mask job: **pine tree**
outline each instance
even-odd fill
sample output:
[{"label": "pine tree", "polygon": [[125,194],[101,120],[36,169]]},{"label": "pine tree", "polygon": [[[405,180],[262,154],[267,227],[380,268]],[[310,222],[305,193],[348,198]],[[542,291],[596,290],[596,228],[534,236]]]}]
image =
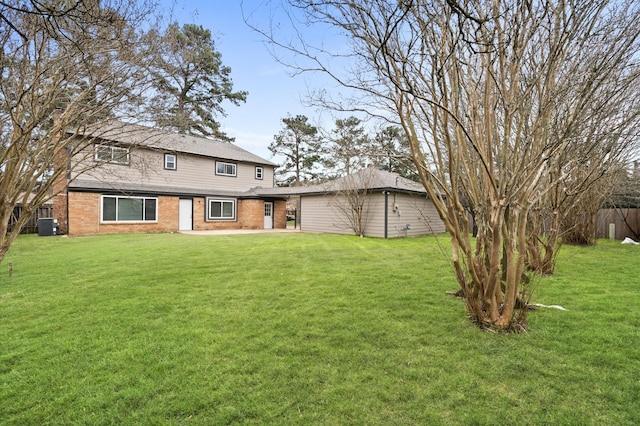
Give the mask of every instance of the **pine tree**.
[{"label": "pine tree", "polygon": [[156,126],[181,133],[214,138],[231,142],[233,140],[222,131],[218,118],[227,116],[222,104],[227,101],[234,105],[245,102],[248,93],[244,91],[233,91],[233,84],[230,76],[231,68],[222,64],[221,54],[217,50],[210,31],[199,25],[186,24],[181,27],[175,22],[169,26],[164,34],[150,33],[149,40],[160,39],[160,48],[152,54],[149,62],[155,92],[149,100],[152,120]]}]

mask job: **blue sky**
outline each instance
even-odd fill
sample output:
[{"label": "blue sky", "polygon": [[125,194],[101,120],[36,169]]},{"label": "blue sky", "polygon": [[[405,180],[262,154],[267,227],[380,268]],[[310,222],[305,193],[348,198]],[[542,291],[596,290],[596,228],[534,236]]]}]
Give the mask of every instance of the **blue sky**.
[{"label": "blue sky", "polygon": [[[267,28],[273,18],[275,23],[282,22],[281,28],[286,28],[283,15],[270,0],[176,0],[172,14],[172,20],[181,24],[190,23],[201,25],[212,32],[224,65],[231,67],[231,75],[234,85],[234,90],[244,90],[249,92],[247,102],[238,106],[229,103],[222,105],[229,116],[220,118],[223,129],[230,136],[235,137],[237,145],[271,161],[278,162],[279,158],[272,158],[268,148],[274,137],[282,128],[281,120],[289,115],[306,114],[313,123],[321,114],[313,108],[305,108],[300,100],[307,94],[307,88],[327,87],[328,81],[320,75],[307,75],[291,77],[286,67],[278,63],[264,44],[262,37],[246,25],[243,19],[243,10],[246,15],[253,12],[252,21],[262,28]],[[168,0],[165,7],[170,7]]]}]

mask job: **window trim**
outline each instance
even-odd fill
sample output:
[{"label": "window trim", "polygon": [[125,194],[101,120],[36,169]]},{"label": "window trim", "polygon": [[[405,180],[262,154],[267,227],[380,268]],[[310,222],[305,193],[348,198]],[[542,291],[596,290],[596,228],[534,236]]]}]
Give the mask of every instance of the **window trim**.
[{"label": "window trim", "polygon": [[[121,224],[144,223],[157,223],[159,214],[158,210],[159,204],[157,197],[135,196],[102,195],[101,194],[100,205],[100,223],[105,224]],[[120,199],[137,199],[142,200],[142,205],[143,209],[142,214],[143,220],[118,220],[118,213],[119,212],[118,205]],[[104,199],[116,199],[116,206],[115,208],[116,220],[105,220],[104,215],[105,211],[104,206]],[[145,219],[146,214],[145,209],[147,200],[151,200],[155,201],[155,210],[154,219],[150,220]]]},{"label": "window trim", "polygon": [[[215,197],[207,198],[207,208],[206,215],[207,221],[236,221],[237,211],[237,199],[223,198]],[[213,209],[211,204],[215,202],[222,203],[221,208],[221,212],[224,210],[223,205],[226,203],[231,203],[232,207],[232,217],[226,217],[223,216],[219,217],[214,217],[212,214]]]},{"label": "window trim", "polygon": [[258,180],[263,180],[264,178],[264,167],[260,166],[256,166],[255,169],[255,179]]},{"label": "window trim", "polygon": [[[130,165],[130,150],[128,147],[124,147],[115,145],[103,144],[95,144],[94,159],[97,162],[102,162],[110,164],[126,165]],[[109,149],[111,155],[109,160],[104,159],[99,157],[99,151],[102,149]],[[123,152],[127,153],[124,155],[120,155],[116,156],[115,153],[116,151]]]},{"label": "window trim", "polygon": [[[226,162],[222,161],[216,161],[215,166],[215,174],[221,176],[225,176],[236,177],[237,175],[237,164],[235,163]],[[225,170],[227,166],[232,166],[233,170],[233,172],[231,173],[227,173],[226,170],[223,173],[219,172],[219,166],[224,166]]]},{"label": "window trim", "polygon": [[[177,170],[177,155],[172,153],[165,153],[164,156],[164,169],[167,170]],[[168,164],[169,162],[167,161],[168,157],[173,157],[173,167],[169,167]]]}]

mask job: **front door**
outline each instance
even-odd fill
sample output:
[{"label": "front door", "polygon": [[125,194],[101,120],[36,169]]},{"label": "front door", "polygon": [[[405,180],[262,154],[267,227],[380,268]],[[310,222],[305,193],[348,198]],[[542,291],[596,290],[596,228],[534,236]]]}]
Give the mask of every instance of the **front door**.
[{"label": "front door", "polygon": [[184,231],[193,230],[193,201],[190,199],[179,199],[179,230]]},{"label": "front door", "polygon": [[265,202],[264,205],[264,229],[272,229],[273,227],[273,203],[271,202]]}]

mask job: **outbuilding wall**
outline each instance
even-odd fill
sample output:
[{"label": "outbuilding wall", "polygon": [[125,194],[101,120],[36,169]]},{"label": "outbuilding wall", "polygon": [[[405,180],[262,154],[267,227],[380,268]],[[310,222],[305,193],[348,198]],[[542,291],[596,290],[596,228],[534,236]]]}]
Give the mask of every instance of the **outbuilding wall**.
[{"label": "outbuilding wall", "polygon": [[[394,192],[376,192],[368,195],[363,207],[363,219],[365,223],[364,236],[390,238],[441,233],[445,231],[444,225],[440,219],[433,204],[423,195]],[[348,202],[344,195],[337,194],[320,194],[306,195],[302,194],[300,198],[300,227],[302,231],[313,232],[347,234],[355,234],[351,221],[344,212],[349,210]],[[386,236],[385,233],[385,210],[386,212]]]}]

